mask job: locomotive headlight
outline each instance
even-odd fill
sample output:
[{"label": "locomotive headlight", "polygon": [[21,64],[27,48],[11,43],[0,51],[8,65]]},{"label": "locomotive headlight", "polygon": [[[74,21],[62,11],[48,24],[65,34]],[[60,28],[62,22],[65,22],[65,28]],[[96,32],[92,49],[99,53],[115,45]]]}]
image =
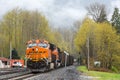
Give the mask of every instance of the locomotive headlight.
[{"label": "locomotive headlight", "polygon": [[36,51],[38,51],[38,48],[36,48]]}]

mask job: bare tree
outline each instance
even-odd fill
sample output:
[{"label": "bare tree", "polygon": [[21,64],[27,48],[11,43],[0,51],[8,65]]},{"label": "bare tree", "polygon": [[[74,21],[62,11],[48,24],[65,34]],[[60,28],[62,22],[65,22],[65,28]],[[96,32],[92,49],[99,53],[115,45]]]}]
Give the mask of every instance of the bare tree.
[{"label": "bare tree", "polygon": [[107,21],[106,8],[107,7],[103,4],[96,3],[92,4],[86,7],[87,11],[88,11],[88,15],[90,15],[93,19],[95,22],[100,22],[101,23],[105,21]]},{"label": "bare tree", "polygon": [[76,33],[77,33],[82,23],[82,22],[83,21],[79,20],[74,23],[73,32]]}]

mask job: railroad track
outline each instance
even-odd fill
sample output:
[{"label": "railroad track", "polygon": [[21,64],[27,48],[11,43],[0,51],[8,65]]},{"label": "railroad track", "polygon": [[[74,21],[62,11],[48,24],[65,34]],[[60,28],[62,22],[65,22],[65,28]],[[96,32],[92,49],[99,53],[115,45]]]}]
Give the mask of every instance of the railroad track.
[{"label": "railroad track", "polygon": [[28,78],[34,76],[35,76],[35,74],[29,73],[27,74],[26,74],[15,77],[8,79],[9,80],[22,80],[26,78]]},{"label": "railroad track", "polygon": [[22,71],[26,71],[26,68],[7,68],[5,69],[0,69],[0,75],[4,75],[12,73],[14,73]]},{"label": "railroad track", "polygon": [[29,74],[32,72],[26,68],[9,68],[11,69],[4,70],[0,70],[0,80],[5,80],[6,79],[7,80],[11,78],[24,75]]},{"label": "railroad track", "polygon": [[[33,76],[29,78],[25,78],[22,80],[87,80],[85,79],[79,79],[79,73],[77,73],[74,66],[67,66],[69,67],[64,67],[50,71],[45,73],[41,73],[37,75]],[[88,78],[88,80],[89,80],[89,79]]]},{"label": "railroad track", "polygon": [[[2,80],[93,80],[93,78],[89,78],[91,77],[81,75],[76,69],[75,66],[67,66],[69,67],[64,67],[57,69],[46,72],[40,73],[31,73],[30,71],[26,72],[28,71],[18,72],[17,73],[17,74],[14,73],[10,75],[10,76],[9,78],[7,74],[7,79],[5,75],[4,78],[1,78],[2,77],[4,76],[0,76],[1,79]],[[16,75],[13,75],[14,74]]]}]

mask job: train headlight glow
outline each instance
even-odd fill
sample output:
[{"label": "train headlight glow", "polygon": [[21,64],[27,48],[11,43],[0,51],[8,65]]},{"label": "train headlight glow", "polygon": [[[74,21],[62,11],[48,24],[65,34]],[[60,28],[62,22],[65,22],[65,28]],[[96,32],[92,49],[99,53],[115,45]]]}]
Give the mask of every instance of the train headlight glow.
[{"label": "train headlight glow", "polygon": [[38,51],[38,48],[36,48],[36,51]]}]

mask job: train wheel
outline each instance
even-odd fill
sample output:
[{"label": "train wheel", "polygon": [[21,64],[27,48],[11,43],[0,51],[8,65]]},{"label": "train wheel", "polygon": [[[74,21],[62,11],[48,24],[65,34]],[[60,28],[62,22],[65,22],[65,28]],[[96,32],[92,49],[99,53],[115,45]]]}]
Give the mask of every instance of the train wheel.
[{"label": "train wheel", "polygon": [[49,71],[50,69],[50,64],[46,67],[46,71]]},{"label": "train wheel", "polygon": [[57,65],[58,64],[54,63],[54,67],[56,70],[57,66]]}]

